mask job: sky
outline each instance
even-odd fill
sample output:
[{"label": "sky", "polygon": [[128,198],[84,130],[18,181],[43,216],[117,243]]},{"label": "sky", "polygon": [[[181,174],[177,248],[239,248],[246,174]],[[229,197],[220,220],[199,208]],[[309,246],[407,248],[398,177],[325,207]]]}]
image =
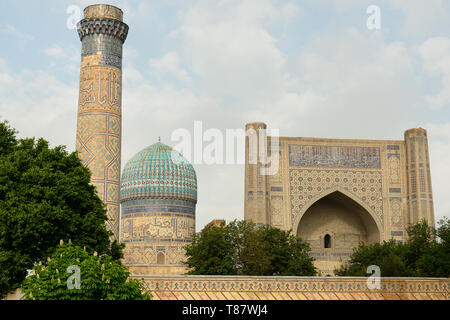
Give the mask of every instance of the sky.
[{"label": "sky", "polygon": [[[280,136],[402,140],[404,131],[410,128],[421,127],[428,130],[432,180],[436,221],[450,214],[450,15],[450,0],[306,0],[286,1],[264,0],[217,0],[111,1],[107,3],[120,7],[124,12],[124,22],[131,26],[124,48],[123,66],[122,135],[122,165],[143,148],[157,142],[160,135],[162,143],[175,145],[171,138],[174,131],[181,128],[193,131],[195,121],[202,121],[203,129],[243,129],[248,122],[263,121],[271,128],[279,129]],[[70,27],[74,12],[97,2],[56,0],[29,1],[1,0],[0,5],[0,120],[8,120],[21,137],[45,137],[53,146],[66,145],[68,151],[75,151],[75,141],[81,45],[76,30]],[[227,165],[194,164],[198,179],[197,230],[213,219],[244,219],[244,168],[243,164]],[[366,10],[373,4],[379,8],[379,28],[369,28],[367,24],[373,13]]]}]

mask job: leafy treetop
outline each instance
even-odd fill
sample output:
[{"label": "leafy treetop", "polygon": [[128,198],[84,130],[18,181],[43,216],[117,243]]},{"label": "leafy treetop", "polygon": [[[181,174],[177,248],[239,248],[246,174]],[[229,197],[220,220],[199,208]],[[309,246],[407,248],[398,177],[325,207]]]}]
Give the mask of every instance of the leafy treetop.
[{"label": "leafy treetop", "polygon": [[[151,294],[144,290],[145,286],[143,279],[139,280],[129,278],[129,273],[126,267],[119,262],[108,255],[99,256],[96,252],[90,254],[80,247],[69,243],[60,245],[47,261],[36,264],[32,270],[32,274],[25,279],[21,289],[26,299],[31,300],[147,300],[152,298]],[[79,280],[78,285],[76,278],[79,274]],[[74,269],[78,268],[79,273]]]},{"label": "leafy treetop", "polygon": [[315,275],[316,271],[313,265],[313,259],[309,257],[309,244],[296,237],[289,232],[272,227],[258,227],[252,222],[235,220],[227,225],[215,226],[205,228],[194,236],[192,243],[186,247],[186,253],[187,259],[185,263],[190,269],[189,274],[218,275],[285,276],[300,276]]}]

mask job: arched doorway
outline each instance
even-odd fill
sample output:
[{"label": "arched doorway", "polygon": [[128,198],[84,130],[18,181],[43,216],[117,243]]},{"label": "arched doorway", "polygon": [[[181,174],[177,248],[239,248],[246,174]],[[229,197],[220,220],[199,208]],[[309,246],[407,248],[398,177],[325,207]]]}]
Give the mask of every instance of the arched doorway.
[{"label": "arched doorway", "polygon": [[339,191],[335,191],[325,196],[318,200],[307,209],[301,218],[297,230],[297,236],[308,242],[311,247],[311,254],[316,260],[316,266],[324,275],[333,274],[334,267],[337,267],[351,255],[353,248],[357,246],[361,242],[368,244],[374,243],[380,241],[380,232],[375,221],[367,210],[357,202]]}]

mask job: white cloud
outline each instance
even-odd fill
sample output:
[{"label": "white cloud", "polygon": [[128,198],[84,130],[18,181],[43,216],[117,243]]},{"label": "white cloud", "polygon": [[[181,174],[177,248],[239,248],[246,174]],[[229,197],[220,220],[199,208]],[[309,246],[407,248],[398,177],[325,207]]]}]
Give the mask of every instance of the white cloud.
[{"label": "white cloud", "polygon": [[69,150],[74,151],[76,126],[77,90],[76,83],[69,85],[63,83],[53,76],[45,72],[24,70],[20,73],[8,73],[0,70],[0,93],[2,97],[0,101],[1,118],[10,121],[11,125],[19,131],[21,137],[43,137],[51,142],[52,146],[59,145],[67,145]]},{"label": "white cloud", "polygon": [[8,24],[7,24],[3,26],[2,31],[8,35],[20,41],[27,41],[32,40],[35,38],[34,37],[28,34],[18,30],[15,26]]},{"label": "white cloud", "polygon": [[448,15],[450,8],[447,0],[429,0],[425,1],[421,0],[388,0],[386,3],[393,7],[402,11],[405,18],[403,28],[403,35],[409,37],[421,37],[439,34],[442,34],[444,27],[448,27]]},{"label": "white cloud", "polygon": [[418,50],[423,60],[423,68],[424,72],[431,76],[441,78],[441,85],[440,92],[434,96],[428,96],[427,100],[430,106],[439,108],[445,106],[450,106],[450,38],[446,37],[437,37],[426,40],[418,49]]},{"label": "white cloud", "polygon": [[124,63],[128,63],[127,62],[136,58],[140,56],[140,54],[139,50],[135,48],[128,45],[125,45],[123,48],[123,56],[125,59]]},{"label": "white cloud", "polygon": [[57,45],[55,45],[51,47],[46,49],[42,52],[45,52],[43,53],[50,57],[59,59],[67,57],[66,56],[66,55],[63,48]]},{"label": "white cloud", "polygon": [[53,45],[41,51],[43,54],[51,59],[49,66],[54,69],[58,69],[62,70],[66,73],[73,75],[75,77],[79,74],[80,60],[79,47],[75,47],[74,45],[64,46],[57,44],[53,44]]},{"label": "white cloud", "polygon": [[[378,4],[372,0],[331,0],[335,8],[339,11],[345,11],[352,10],[356,8],[362,8],[360,7],[366,8],[370,5],[374,4],[374,5]],[[365,14],[367,12],[362,11],[361,14]]]},{"label": "white cloud", "polygon": [[243,25],[233,22],[216,25],[212,25],[203,28],[188,26],[182,28],[185,35],[185,52],[192,64],[193,73],[201,78],[201,85],[205,92],[212,95],[237,97],[241,98],[265,96],[278,89],[284,80],[280,69],[283,63],[282,53],[275,47],[273,38],[264,30],[253,26]]},{"label": "white cloud", "polygon": [[408,114],[420,101],[417,93],[419,84],[415,76],[417,60],[410,49],[400,42],[386,43],[381,36],[376,34],[368,35],[355,30],[349,30],[339,35],[322,36],[305,46],[300,54],[298,66],[291,66],[291,79],[283,88],[283,93],[275,103],[254,106],[255,113],[259,113],[261,118],[270,119],[274,126],[280,126],[284,134],[295,136],[303,135],[325,137],[393,139],[402,136],[403,131],[410,126]]},{"label": "white cloud", "polygon": [[222,1],[218,2],[204,1],[199,1],[185,12],[180,14],[181,25],[176,34],[180,37],[182,44],[182,56],[184,60],[190,67],[192,74],[200,79],[197,87],[202,89],[202,94],[220,97],[251,101],[253,105],[279,95],[288,76],[283,69],[285,62],[285,57],[279,49],[275,38],[267,31],[266,27],[274,23],[285,23],[297,15],[300,10],[291,2],[277,8],[272,1],[262,0],[248,0],[246,1]]},{"label": "white cloud", "polygon": [[8,66],[6,61],[0,57],[0,72],[7,72],[8,70]]},{"label": "white cloud", "polygon": [[191,83],[191,79],[187,71],[183,69],[180,65],[179,57],[177,53],[172,51],[173,52],[169,52],[159,59],[150,59],[149,66],[157,73],[160,78],[167,75],[173,75],[178,80],[187,84]]},{"label": "white cloud", "polygon": [[225,0],[213,2],[206,0],[199,0],[185,12],[180,12],[180,17],[185,24],[194,25],[199,27],[214,24],[220,24],[232,21],[238,22],[243,24],[262,25],[267,25],[275,23],[279,23],[292,18],[299,14],[300,10],[298,6],[292,1],[277,6],[274,1],[268,0]]},{"label": "white cloud", "polygon": [[450,122],[439,124],[432,123],[426,124],[429,140],[429,146],[431,169],[432,183],[434,200],[435,214],[435,218],[436,222],[445,216],[450,218],[450,197],[449,199],[448,194],[450,175],[450,166],[448,165],[450,162]]}]

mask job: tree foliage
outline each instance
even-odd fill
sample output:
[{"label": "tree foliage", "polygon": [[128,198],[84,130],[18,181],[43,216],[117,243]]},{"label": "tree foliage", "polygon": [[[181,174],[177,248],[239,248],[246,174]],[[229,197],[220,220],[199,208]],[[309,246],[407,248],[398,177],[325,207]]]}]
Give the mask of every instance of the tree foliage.
[{"label": "tree foliage", "polygon": [[309,244],[294,236],[290,232],[271,227],[257,227],[254,223],[246,221],[233,221],[227,225],[215,226],[204,229],[195,235],[192,243],[186,247],[186,253],[187,259],[185,263],[190,269],[189,274],[220,275],[283,276],[298,276],[315,275],[316,271],[313,265],[313,259],[309,257]]},{"label": "tree foliage", "polygon": [[[32,270],[32,274],[23,281],[23,285],[21,289],[26,299],[31,300],[149,300],[152,296],[148,291],[144,291],[145,285],[143,279],[139,280],[129,278],[129,273],[126,267],[119,262],[108,255],[100,256],[95,252],[90,254],[78,246],[71,244],[61,244],[46,262],[36,264]],[[72,266],[79,268],[79,288],[75,279],[77,275]],[[68,269],[71,265],[73,269]]]},{"label": "tree foliage", "polygon": [[366,269],[371,265],[376,265],[380,267],[381,275],[387,277],[450,277],[450,223],[448,219],[444,219],[439,222],[440,226],[437,231],[430,227],[425,220],[410,226],[407,228],[408,240],[404,243],[395,242],[394,240],[386,241],[369,245],[360,244],[354,251],[348,263],[335,270],[335,274],[341,276],[367,276]]},{"label": "tree foliage", "polygon": [[107,219],[105,207],[90,182],[91,172],[83,166],[76,153],[69,154],[62,145],[51,149],[45,139],[17,139],[15,130],[11,129],[7,122],[0,122],[0,298],[9,292],[19,287],[27,272],[34,264],[47,258],[55,249],[61,239],[67,241],[71,239],[73,243],[87,248],[88,252],[96,251],[102,254],[108,253],[120,259],[122,246],[117,243],[110,244],[111,232],[106,229],[105,223]]}]

